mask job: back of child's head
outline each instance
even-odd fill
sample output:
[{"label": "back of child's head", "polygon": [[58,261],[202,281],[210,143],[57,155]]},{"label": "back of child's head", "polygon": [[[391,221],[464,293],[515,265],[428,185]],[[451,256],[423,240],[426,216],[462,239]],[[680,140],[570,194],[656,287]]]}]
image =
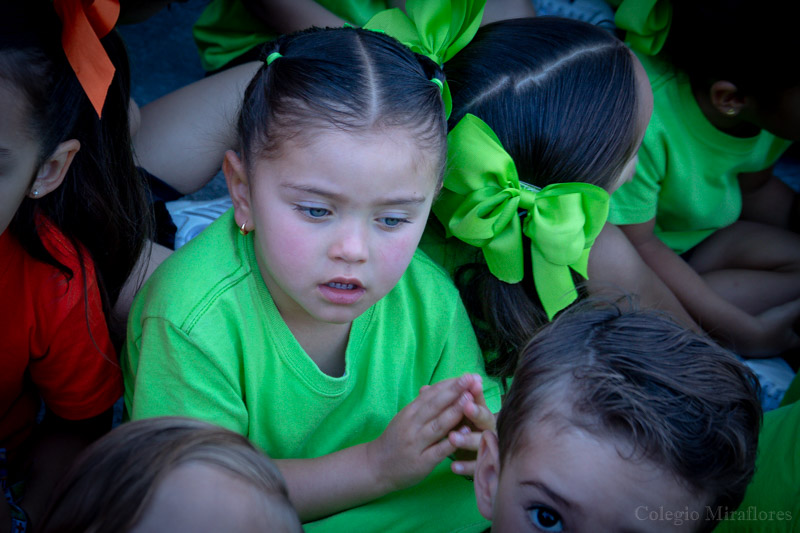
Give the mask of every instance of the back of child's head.
[{"label": "back of child's head", "polygon": [[757,381],[754,375],[730,353],[708,339],[686,329],[658,311],[624,310],[620,305],[589,300],[564,313],[538,333],[521,353],[514,379],[497,421],[500,463],[506,463],[525,446],[527,431],[536,431],[537,423],[560,417],[568,424],[602,438],[630,444],[630,460],[650,461],[671,474],[691,492],[708,499],[700,504],[732,510],[738,506],[753,475],[761,416]]},{"label": "back of child's head", "polygon": [[[515,164],[519,180],[540,188],[559,183],[580,182],[593,184],[610,191],[618,184],[623,169],[636,152],[641,127],[637,123],[638,98],[635,59],[625,44],[605,30],[579,21],[554,17],[499,21],[480,28],[472,42],[447,63],[445,67],[452,93],[454,110],[449,123],[453,127],[468,113],[477,116],[492,129]],[[530,253],[524,252],[524,277],[520,283],[507,283],[498,279],[482,262],[464,265],[457,274],[456,280],[469,313],[477,327],[478,338],[484,351],[493,355],[487,363],[487,371],[496,376],[509,376],[513,373],[516,356],[534,331],[548,321],[531,275]],[[523,234],[523,250],[530,249],[530,240]],[[580,284],[581,278],[573,273],[573,282]]]},{"label": "back of child's head", "polygon": [[[284,480],[274,463],[241,435],[205,422],[181,417],[161,417],[130,422],[116,428],[85,450],[78,458],[54,491],[48,510],[38,530],[46,532],[125,532],[141,526],[151,508],[158,504],[158,490],[176,470],[189,466],[199,466],[214,469],[257,491],[265,500],[266,508],[252,511],[268,515],[269,522],[262,523],[262,530],[279,531],[301,531],[299,520],[289,500]],[[191,512],[202,513],[208,510],[202,507],[203,502],[192,502]],[[232,511],[220,503],[212,511],[222,516]],[[220,492],[220,502],[226,487],[211,488]],[[235,523],[235,516],[229,516],[230,524]],[[175,514],[186,509],[170,509]]]},{"label": "back of child's head", "polygon": [[315,28],[281,37],[263,49],[264,64],[247,87],[238,126],[239,140],[245,162],[251,169],[254,157],[280,157],[281,143],[285,141],[308,142],[325,130],[361,134],[399,129],[410,133],[421,149],[434,155],[438,176],[443,173],[446,150],[446,126],[439,86],[432,79],[443,79],[443,73],[431,60],[414,53],[394,39],[382,33],[353,28],[323,29]]},{"label": "back of child's head", "polygon": [[107,313],[139,256],[149,231],[149,209],[144,185],[134,166],[128,122],[129,94],[129,76],[126,52],[121,38],[113,31],[100,41],[117,69],[103,106],[102,121],[87,97],[65,55],[61,41],[61,23],[50,0],[34,0],[23,2],[4,2],[0,16],[0,80],[15,93],[28,118],[27,130],[18,132],[35,140],[39,146],[39,165],[44,163],[60,143],[76,138],[81,144],[59,188],[39,198],[25,197],[8,228],[30,254],[63,270],[69,278],[72,274],[68,268],[58,263],[44,247],[37,230],[37,217],[42,215],[51,220],[67,238],[86,247],[96,267]]},{"label": "back of child's head", "polygon": [[607,31],[579,21],[554,17],[498,21],[481,28],[469,44],[444,66],[453,97],[452,127],[468,113],[475,115],[489,125],[513,160],[521,180],[538,187],[567,182],[588,182],[609,190],[619,176],[622,169],[636,150],[636,84],[633,58],[623,43]]},{"label": "back of child's head", "polygon": [[756,3],[744,0],[670,0],[672,7],[672,18],[663,53],[677,67],[687,72],[695,88],[702,88],[722,79],[733,83],[743,96],[756,97],[762,105],[774,104],[777,93],[800,84],[800,72],[794,59],[800,51],[800,33],[796,30],[800,7],[797,2],[782,0],[768,0]]}]

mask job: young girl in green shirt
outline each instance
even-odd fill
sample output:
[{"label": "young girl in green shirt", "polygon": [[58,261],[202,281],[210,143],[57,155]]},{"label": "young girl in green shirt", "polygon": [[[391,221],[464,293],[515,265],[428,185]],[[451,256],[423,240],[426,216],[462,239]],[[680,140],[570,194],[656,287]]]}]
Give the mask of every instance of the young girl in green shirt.
[{"label": "young girl in green shirt", "polygon": [[306,31],[281,38],[264,50],[264,62],[247,87],[238,124],[239,152],[228,151],[222,164],[234,208],[164,262],[139,293],[132,309],[123,361],[126,406],[133,419],[164,415],[200,417],[245,435],[276,461],[287,482],[291,499],[307,530],[385,530],[400,525],[404,529],[482,530],[486,524],[475,509],[471,483],[450,469],[469,475],[474,463],[446,459],[456,450],[450,439],[471,433],[463,417],[479,429],[492,427],[499,404],[499,387],[485,376],[481,354],[463,306],[448,275],[416,248],[444,171],[446,125],[441,93],[443,73],[433,62],[416,55],[383,33],[350,28]]}]

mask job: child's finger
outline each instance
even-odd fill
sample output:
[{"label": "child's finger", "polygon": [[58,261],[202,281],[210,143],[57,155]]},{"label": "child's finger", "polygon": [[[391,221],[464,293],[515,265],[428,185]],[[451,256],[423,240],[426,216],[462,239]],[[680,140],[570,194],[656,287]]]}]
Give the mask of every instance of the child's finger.
[{"label": "child's finger", "polygon": [[475,429],[481,430],[495,430],[495,416],[486,406],[484,401],[482,404],[474,401],[469,393],[465,393],[459,400],[465,417],[471,422]]},{"label": "child's finger", "polygon": [[486,405],[483,388],[483,379],[481,375],[477,374],[471,374],[472,378],[468,390],[472,395],[476,403],[480,405]]},{"label": "child's finger", "polygon": [[480,443],[482,432],[474,431],[461,431],[465,428],[458,431],[451,431],[448,435],[448,439],[452,445],[461,450],[467,450],[477,452]]},{"label": "child's finger", "polygon": [[450,443],[448,439],[443,439],[428,447],[423,453],[423,457],[427,460],[432,462],[434,465],[438,464],[443,460],[456,451],[456,448]]},{"label": "child's finger", "polygon": [[456,404],[459,397],[465,390],[465,385],[458,380],[461,378],[453,378],[436,383],[421,391],[419,395],[413,402],[415,413],[415,418],[423,423],[426,423],[431,421],[454,403]]},{"label": "child's finger", "polygon": [[426,443],[435,442],[446,438],[449,432],[458,426],[463,419],[463,411],[458,402],[453,402],[442,410],[439,414],[428,421],[422,428],[419,433],[419,437]]},{"label": "child's finger", "polygon": [[453,461],[451,464],[451,471],[455,474],[464,476],[470,479],[474,477],[476,465],[476,461]]}]

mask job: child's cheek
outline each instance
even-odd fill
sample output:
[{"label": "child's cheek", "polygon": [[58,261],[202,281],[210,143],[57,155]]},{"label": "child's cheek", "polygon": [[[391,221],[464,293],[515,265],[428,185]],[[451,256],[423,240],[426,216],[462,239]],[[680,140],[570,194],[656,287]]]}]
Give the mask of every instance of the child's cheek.
[{"label": "child's cheek", "polygon": [[420,240],[421,232],[407,232],[407,234],[392,240],[391,244],[382,247],[379,255],[382,266],[388,275],[391,271],[391,278],[399,279],[407,268],[416,250]]}]

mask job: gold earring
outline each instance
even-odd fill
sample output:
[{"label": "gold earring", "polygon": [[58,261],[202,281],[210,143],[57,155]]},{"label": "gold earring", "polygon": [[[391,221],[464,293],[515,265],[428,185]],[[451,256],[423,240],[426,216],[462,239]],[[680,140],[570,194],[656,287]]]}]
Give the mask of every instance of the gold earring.
[{"label": "gold earring", "polygon": [[245,236],[250,232],[247,230],[245,230],[246,220],[245,223],[244,221],[239,229],[239,231],[241,235]]},{"label": "gold earring", "polygon": [[737,114],[737,110],[734,108],[729,108],[726,112],[727,115],[733,117],[731,116],[735,116]]}]

